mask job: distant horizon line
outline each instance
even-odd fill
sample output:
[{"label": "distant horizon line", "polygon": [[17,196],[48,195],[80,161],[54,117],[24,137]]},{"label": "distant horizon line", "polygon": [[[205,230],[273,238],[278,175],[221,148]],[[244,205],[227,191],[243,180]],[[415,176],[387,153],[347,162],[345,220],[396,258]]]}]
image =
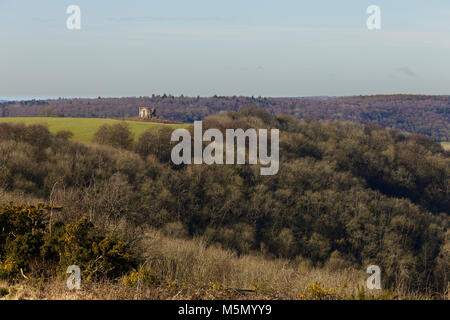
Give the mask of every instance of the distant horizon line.
[{"label": "distant horizon line", "polygon": [[[419,96],[442,97],[450,97],[450,94],[430,94],[408,93],[380,93],[378,94],[370,94],[348,95],[316,95],[294,96],[265,96],[243,95],[219,95],[203,96],[199,95],[195,96],[186,95],[160,94],[155,94],[156,97],[160,97],[164,96],[178,98],[199,98],[230,97],[253,98],[259,99],[262,98],[268,98],[279,99],[283,98],[298,99],[316,98],[317,99],[329,99],[351,97],[363,97],[386,96]],[[96,99],[100,98],[105,99],[139,98],[152,98],[152,96],[147,96],[143,95],[141,96],[78,96],[44,97],[0,97],[0,102],[30,101],[37,100],[35,101],[52,100],[89,99]]]}]

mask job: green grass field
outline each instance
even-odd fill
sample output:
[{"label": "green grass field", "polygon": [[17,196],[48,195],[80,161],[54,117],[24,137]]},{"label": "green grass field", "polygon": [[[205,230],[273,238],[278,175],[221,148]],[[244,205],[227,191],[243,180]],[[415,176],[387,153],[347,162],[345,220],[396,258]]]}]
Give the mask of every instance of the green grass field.
[{"label": "green grass field", "polygon": [[[56,118],[48,117],[8,117],[6,118],[0,118],[0,122],[11,122],[29,124],[46,124],[51,132],[55,133],[62,130],[68,130],[74,133],[73,139],[78,141],[87,142],[92,141],[95,132],[104,124],[111,124],[123,122],[122,120],[91,118],[70,118],[54,117]],[[123,121],[129,124],[131,131],[133,132],[136,140],[144,131],[151,129],[155,129],[159,127],[165,126],[176,129],[177,128],[185,128],[189,126],[189,124],[165,124],[148,122],[130,121]]]},{"label": "green grass field", "polygon": [[450,142],[441,142],[441,143],[445,150],[450,150]]}]

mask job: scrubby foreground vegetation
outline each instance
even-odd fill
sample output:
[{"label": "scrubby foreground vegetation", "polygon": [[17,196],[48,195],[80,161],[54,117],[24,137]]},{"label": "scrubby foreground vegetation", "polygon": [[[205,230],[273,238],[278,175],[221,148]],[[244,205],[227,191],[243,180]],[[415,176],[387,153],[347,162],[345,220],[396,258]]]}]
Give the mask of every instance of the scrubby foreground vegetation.
[{"label": "scrubby foreground vegetation", "polygon": [[67,275],[61,274],[46,278],[30,278],[26,280],[14,281],[0,280],[0,295],[4,299],[299,299],[303,300],[322,299],[424,299],[439,297],[402,290],[367,290],[365,282],[367,275],[363,270],[350,268],[341,270],[337,270],[329,266],[318,268],[303,260],[268,259],[258,255],[238,255],[233,251],[209,244],[203,236],[192,239],[168,236],[166,231],[146,229],[141,240],[144,263],[138,269],[133,269],[122,277],[114,279],[103,277],[94,281],[83,278],[81,290],[69,291],[66,286]]},{"label": "scrubby foreground vegetation", "polygon": [[[0,255],[4,292],[6,297],[151,298],[337,298],[369,298],[371,293],[364,292],[365,269],[372,264],[381,266],[383,291],[375,294],[383,298],[448,297],[450,252],[449,226],[450,198],[450,154],[428,137],[403,133],[371,125],[296,120],[287,116],[272,116],[263,110],[247,107],[237,111],[222,112],[203,121],[203,128],[277,128],[281,129],[280,148],[280,172],[273,176],[260,176],[258,166],[207,165],[175,166],[170,163],[170,128],[146,131],[135,143],[126,124],[102,127],[95,135],[96,144],[88,145],[70,141],[70,132],[50,133],[46,127],[35,125],[0,124],[0,186],[3,191],[0,215]],[[71,294],[65,287],[65,267],[76,263],[82,268],[84,290]]]}]

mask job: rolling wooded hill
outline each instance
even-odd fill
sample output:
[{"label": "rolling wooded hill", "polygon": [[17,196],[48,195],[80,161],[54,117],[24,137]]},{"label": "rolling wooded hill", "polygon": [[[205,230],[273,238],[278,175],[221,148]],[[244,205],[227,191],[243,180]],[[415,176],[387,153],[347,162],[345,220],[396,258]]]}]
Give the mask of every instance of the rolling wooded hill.
[{"label": "rolling wooded hill", "polygon": [[39,100],[0,103],[0,116],[5,117],[30,116],[54,116],[77,117],[112,118],[124,118],[137,116],[138,106],[155,106],[159,117],[176,121],[189,122],[202,119],[223,110],[237,111],[241,106],[252,105],[263,108],[273,114],[286,114],[299,118],[309,118],[319,120],[328,120],[351,121],[365,124],[370,123],[377,123],[383,126],[398,129],[404,131],[432,136],[436,141],[450,141],[450,96],[389,95],[344,97],[332,98],[321,97],[303,98],[271,98],[239,97],[174,97],[170,95],[156,96],[147,97],[119,98],[73,99]]}]

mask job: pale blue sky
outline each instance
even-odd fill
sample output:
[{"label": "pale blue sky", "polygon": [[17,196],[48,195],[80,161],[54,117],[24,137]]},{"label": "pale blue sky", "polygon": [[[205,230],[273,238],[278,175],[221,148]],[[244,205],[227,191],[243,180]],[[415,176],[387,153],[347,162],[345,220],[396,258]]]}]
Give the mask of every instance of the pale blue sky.
[{"label": "pale blue sky", "polygon": [[[291,96],[346,95],[392,93],[450,94],[450,0],[370,0],[317,0],[313,1],[285,0],[229,0],[225,1],[203,0],[130,1],[98,0],[0,0],[0,98],[17,97],[134,96],[169,93],[176,95],[200,96],[222,95]],[[366,9],[371,4],[380,5],[382,12],[382,31],[369,31],[366,27]],[[66,8],[71,4],[80,5],[82,12],[82,29],[77,31],[66,30]]]}]

